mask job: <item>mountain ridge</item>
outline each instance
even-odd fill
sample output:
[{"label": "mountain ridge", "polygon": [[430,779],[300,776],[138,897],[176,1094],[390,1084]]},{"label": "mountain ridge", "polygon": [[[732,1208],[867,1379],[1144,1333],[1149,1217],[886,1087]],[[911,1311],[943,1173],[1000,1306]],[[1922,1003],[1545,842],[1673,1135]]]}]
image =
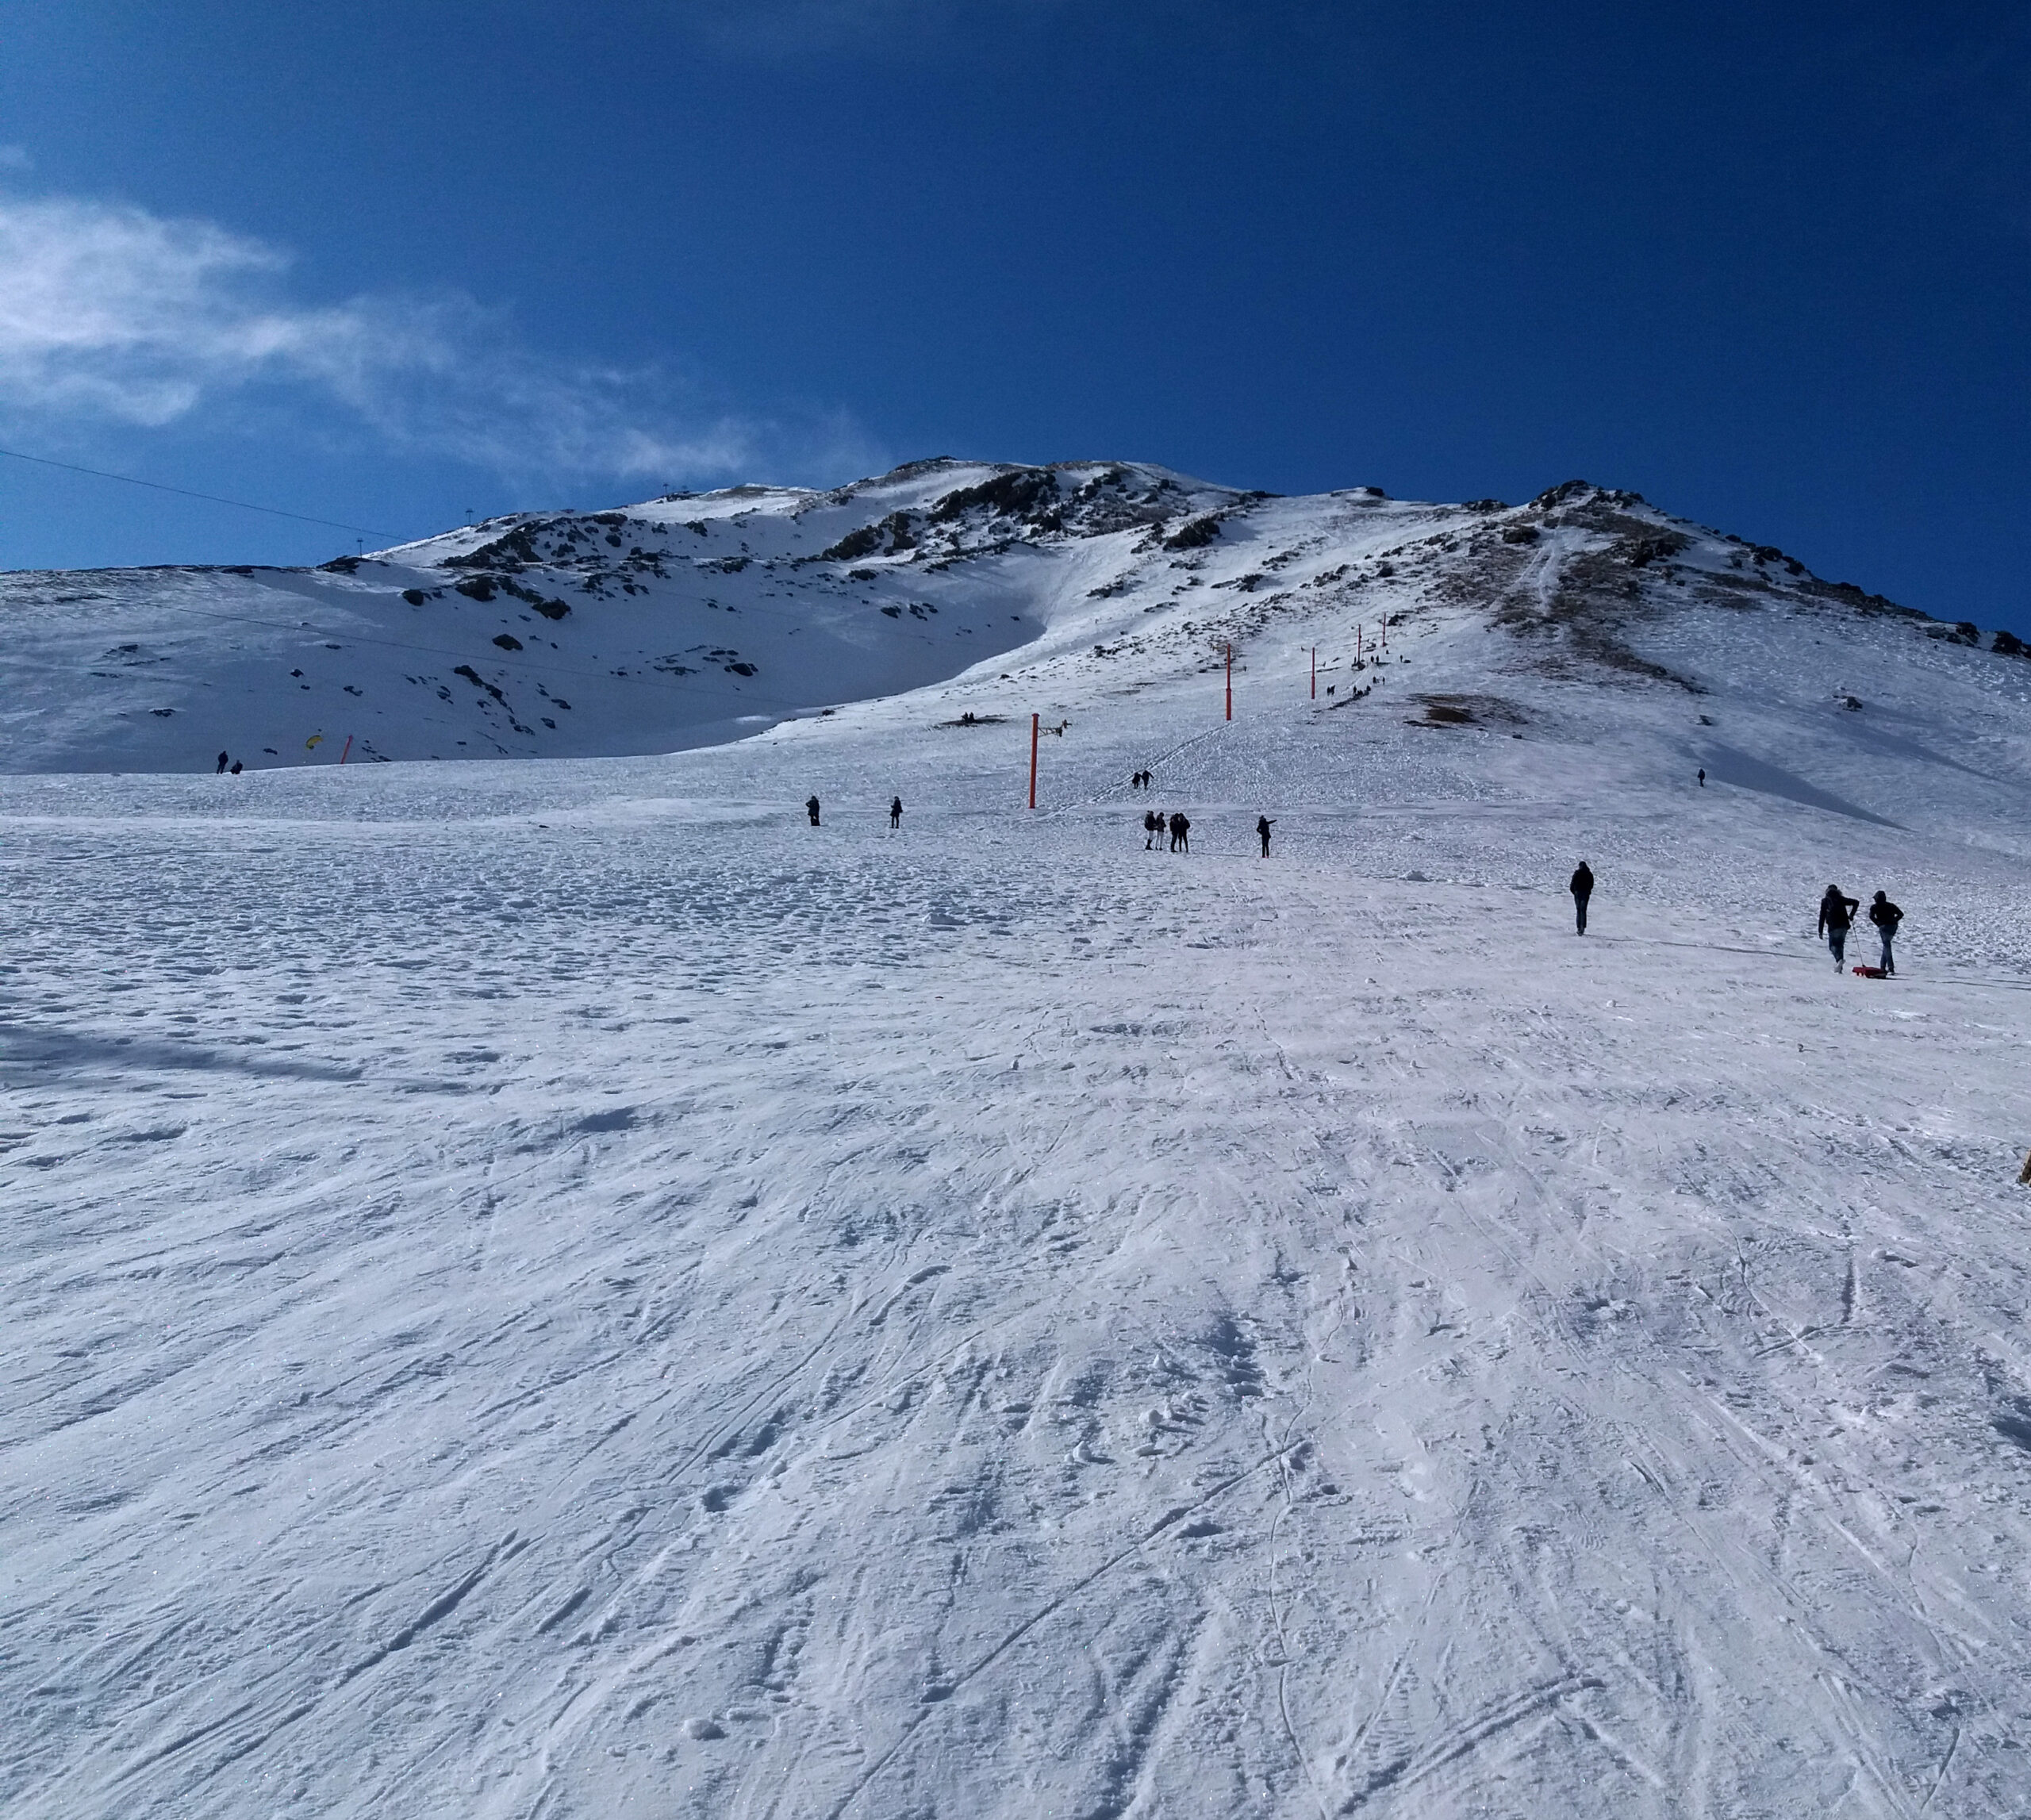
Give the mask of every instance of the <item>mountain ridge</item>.
[{"label": "mountain ridge", "polygon": [[1785,552],[1675,516],[1632,492],[1568,480],[1520,505],[1396,501],[1373,486],[1295,497],[1227,487],[1146,463],[999,463],[935,456],[826,490],[748,484],[597,511],[520,512],[309,568],[233,565],[12,574],[0,578],[8,708],[0,714],[0,766],[15,770],[194,770],[225,749],[257,768],[329,761],[331,745],[358,759],[617,756],[712,743],[850,702],[1000,673],[996,664],[1201,662],[1208,639],[1231,642],[1243,660],[1272,632],[1302,628],[1322,646],[1357,647],[1394,616],[1477,612],[1549,673],[1703,687],[1644,649],[1643,632],[1681,608],[1830,610],[1892,621],[1951,644],[1979,642],[1971,624],[1948,627],[1851,582],[1826,581]]}]

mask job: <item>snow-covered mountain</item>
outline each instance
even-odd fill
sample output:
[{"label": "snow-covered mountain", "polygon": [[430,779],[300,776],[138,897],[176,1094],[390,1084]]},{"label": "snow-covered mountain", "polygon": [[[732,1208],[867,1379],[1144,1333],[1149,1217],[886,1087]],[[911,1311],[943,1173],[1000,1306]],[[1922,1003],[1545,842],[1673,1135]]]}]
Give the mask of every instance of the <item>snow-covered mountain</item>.
[{"label": "snow-covered mountain", "polygon": [[[1519,507],[1250,497],[1127,465],[1025,470],[932,463],[829,495],[752,490],[490,525],[332,570],[10,578],[0,842],[0,1810],[39,1820],[473,1815],[476,1820],[1081,1820],[2019,1815],[2031,1703],[2031,1206],[2024,1083],[2031,1044],[2031,663],[1617,493],[1573,485]],[[1895,979],[1837,968],[1814,923],[1826,884],[1903,905]],[[1565,885],[1582,857],[1599,879],[1583,939]],[[1189,852],[1147,841],[1152,809],[1190,816]],[[479,751],[513,762],[359,763]]]},{"label": "snow-covered mountain", "polygon": [[1676,520],[1631,495],[1571,482],[1518,508],[1489,500],[1452,506],[1393,501],[1372,488],[1296,499],[1236,492],[1134,463],[1019,467],[932,459],[827,493],[754,487],[665,498],[609,512],[520,514],[317,570],[179,568],[0,577],[0,768],[208,770],[224,749],[255,768],[360,760],[638,754],[720,741],[790,717],[953,678],[1090,666],[1116,686],[1158,685],[1231,640],[1244,668],[1298,640],[1343,666],[1389,617],[1424,628],[1470,620],[1506,637],[1516,662],[1542,674],[1701,683],[1740,642],[1721,628],[1731,618],[1809,616],[1827,627],[1882,618],[1921,636],[1977,643],[1975,631],[1926,623],[1854,586],[1820,581],[1791,558]]}]

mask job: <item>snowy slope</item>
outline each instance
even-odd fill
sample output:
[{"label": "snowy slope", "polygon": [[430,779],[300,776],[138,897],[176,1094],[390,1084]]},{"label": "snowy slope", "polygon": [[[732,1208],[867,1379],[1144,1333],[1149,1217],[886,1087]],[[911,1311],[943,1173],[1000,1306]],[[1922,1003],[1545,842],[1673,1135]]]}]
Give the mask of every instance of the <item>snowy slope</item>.
[{"label": "snowy slope", "polygon": [[938,460],[828,493],[751,486],[593,513],[524,514],[317,570],[244,569],[104,571],[1,577],[0,766],[8,769],[209,770],[221,748],[259,768],[332,762],[351,735],[354,758],[571,757],[666,751],[739,736],[800,711],[915,687],[1035,639],[1095,554],[1125,562],[1133,531],[1231,503],[1242,496],[1127,463],[1022,470]]},{"label": "snowy slope", "polygon": [[[978,471],[889,477],[867,498],[754,494],[671,503],[800,605],[923,657],[922,686],[839,701],[746,739],[656,757],[1,776],[0,1692],[12,1717],[0,1808],[27,1815],[1453,1816],[2018,1814],[2031,1663],[2031,1389],[2023,1081],[2031,1045],[2031,666],[1591,488],[1504,509],[1190,493],[1189,509],[1114,528],[936,504]],[[1828,880],[1906,907],[1898,981],[1837,973],[1811,924]],[[873,551],[789,565],[906,509],[917,549],[956,530],[974,554]],[[1022,625],[984,662],[943,628],[1000,593]],[[670,607],[609,585],[554,624],[578,635]],[[75,679],[37,738],[125,736]],[[406,576],[447,588],[472,535],[399,555]],[[1192,816],[1190,855],[1144,851],[1148,804]],[[1583,855],[1602,881],[1582,943],[1562,884]],[[854,602],[907,594],[940,613],[867,626]],[[540,594],[574,573],[543,548],[508,576]],[[1037,813],[1023,810],[1031,712],[1046,718]],[[370,566],[305,586],[387,591]]]},{"label": "snowy slope", "polygon": [[318,570],[140,570],[0,576],[0,770],[210,770],[222,749],[259,770],[353,759],[634,755],[714,743],[843,703],[1077,655],[1112,670],[1114,685],[1165,686],[1231,639],[1244,666],[1292,641],[1320,643],[1329,666],[1344,664],[1388,614],[1472,607],[1556,674],[1644,675],[1622,628],[1672,621],[1688,678],[1704,676],[1699,646],[1738,643],[1718,623],[1742,612],[1899,620],[1915,637],[1950,630],[1810,575],[1791,559],[1685,524],[1629,496],[1572,483],[1522,508],[1392,502],[1368,489],[1296,500],[1241,493],[1134,463],[1001,467],[935,460],[827,493],[751,486],[593,513],[525,514]]}]

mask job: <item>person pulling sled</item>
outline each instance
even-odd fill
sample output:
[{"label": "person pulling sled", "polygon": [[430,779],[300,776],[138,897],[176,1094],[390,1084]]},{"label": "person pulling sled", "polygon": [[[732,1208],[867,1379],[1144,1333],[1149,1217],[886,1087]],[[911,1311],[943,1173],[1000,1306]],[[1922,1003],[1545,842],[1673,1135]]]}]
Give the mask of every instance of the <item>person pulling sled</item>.
[{"label": "person pulling sled", "polygon": [[1837,885],[1829,884],[1819,903],[1818,931],[1827,941],[1837,973],[1845,966],[1845,943],[1855,914],[1860,907],[1858,900],[1845,896]]}]

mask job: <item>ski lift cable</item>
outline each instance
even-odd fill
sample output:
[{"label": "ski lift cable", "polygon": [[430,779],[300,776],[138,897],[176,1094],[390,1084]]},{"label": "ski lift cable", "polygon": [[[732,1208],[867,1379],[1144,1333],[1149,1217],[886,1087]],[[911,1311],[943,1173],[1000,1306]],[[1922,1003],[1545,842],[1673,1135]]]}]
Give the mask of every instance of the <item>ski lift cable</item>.
[{"label": "ski lift cable", "polygon": [[344,522],[328,520],[148,480],[0,447],[0,455],[56,469],[122,482],[159,491],[332,528],[339,528],[364,536],[395,538],[397,534]]}]

